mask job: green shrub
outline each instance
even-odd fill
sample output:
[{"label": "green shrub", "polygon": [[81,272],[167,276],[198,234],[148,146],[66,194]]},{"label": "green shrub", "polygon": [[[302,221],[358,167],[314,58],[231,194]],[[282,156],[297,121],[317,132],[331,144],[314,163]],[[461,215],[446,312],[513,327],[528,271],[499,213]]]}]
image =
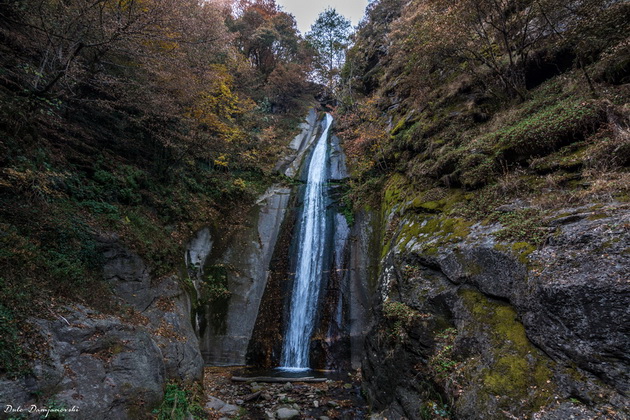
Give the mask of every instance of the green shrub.
[{"label": "green shrub", "polygon": [[191,418],[196,419],[201,419],[206,417],[203,409],[195,399],[191,392],[181,388],[177,383],[171,383],[167,385],[163,401],[159,408],[152,413],[156,415],[157,420],[187,420]]},{"label": "green shrub", "polygon": [[205,280],[201,284],[201,300],[205,303],[210,303],[222,301],[228,299],[231,295],[231,293],[227,287],[227,276],[218,276],[208,275]]}]

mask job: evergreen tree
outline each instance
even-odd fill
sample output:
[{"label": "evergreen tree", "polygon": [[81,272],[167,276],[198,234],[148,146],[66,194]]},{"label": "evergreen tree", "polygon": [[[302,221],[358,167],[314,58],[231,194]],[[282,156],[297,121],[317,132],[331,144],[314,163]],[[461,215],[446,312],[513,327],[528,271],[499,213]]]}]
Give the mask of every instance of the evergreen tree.
[{"label": "evergreen tree", "polygon": [[317,51],[319,56],[315,66],[317,75],[324,84],[325,82],[330,89],[334,89],[338,81],[340,69],[345,59],[345,53],[349,44],[351,29],[351,22],[332,8],[329,8],[320,14],[315,22],[311,27],[311,31],[306,34],[306,37]]}]

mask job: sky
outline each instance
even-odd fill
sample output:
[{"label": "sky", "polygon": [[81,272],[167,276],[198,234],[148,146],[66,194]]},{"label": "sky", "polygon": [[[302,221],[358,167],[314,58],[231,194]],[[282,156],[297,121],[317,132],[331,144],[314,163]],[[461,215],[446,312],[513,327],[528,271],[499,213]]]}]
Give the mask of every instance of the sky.
[{"label": "sky", "polygon": [[319,14],[329,7],[335,8],[338,13],[351,20],[353,26],[357,25],[363,16],[366,7],[369,1],[365,0],[276,0],[276,4],[282,6],[283,10],[293,15],[296,19],[299,31],[303,34],[309,31],[311,25],[316,19]]}]

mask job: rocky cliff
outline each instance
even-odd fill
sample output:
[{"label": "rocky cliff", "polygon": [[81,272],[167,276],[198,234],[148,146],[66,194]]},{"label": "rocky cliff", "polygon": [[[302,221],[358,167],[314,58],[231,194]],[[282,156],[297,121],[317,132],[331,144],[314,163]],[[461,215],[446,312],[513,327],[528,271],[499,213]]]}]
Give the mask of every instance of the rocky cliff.
[{"label": "rocky cliff", "polygon": [[[377,299],[377,321],[370,333],[363,362],[366,393],[376,411],[384,410],[385,418],[458,418],[465,419],[534,418],[538,419],[593,418],[623,419],[628,417],[629,356],[630,286],[628,279],[630,232],[630,209],[624,204],[597,205],[564,209],[541,220],[540,227],[548,235],[539,247],[505,238],[506,223],[471,223],[461,218],[449,217],[438,210],[429,211],[417,202],[392,199],[385,211],[386,219],[383,229],[389,236],[382,256]],[[526,210],[519,203],[497,209],[505,216]]]},{"label": "rocky cliff", "polygon": [[376,234],[380,242],[378,289],[373,307],[375,319],[366,344],[363,367],[366,394],[375,411],[382,411],[385,418],[434,419],[507,419],[628,418],[628,396],[630,296],[629,272],[630,108],[628,37],[628,2],[576,1],[569,10],[564,2],[533,2],[381,0],[372,2],[350,48],[342,76],[340,128],[353,177],[349,197],[358,209],[369,209],[377,223]]}]

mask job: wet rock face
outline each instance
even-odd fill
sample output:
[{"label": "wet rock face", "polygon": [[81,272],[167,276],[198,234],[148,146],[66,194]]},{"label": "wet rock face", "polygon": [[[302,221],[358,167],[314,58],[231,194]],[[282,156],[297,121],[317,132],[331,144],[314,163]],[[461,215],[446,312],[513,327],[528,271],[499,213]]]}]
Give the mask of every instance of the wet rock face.
[{"label": "wet rock face", "polygon": [[[628,397],[628,375],[630,371],[630,286],[628,280],[630,229],[630,211],[616,207],[605,217],[573,217],[548,222],[557,229],[540,249],[523,252],[521,245],[499,242],[494,239],[492,226],[473,226],[461,239],[430,248],[414,241],[402,242],[396,233],[390,251],[382,262],[376,324],[367,340],[363,366],[366,393],[375,411],[383,411],[384,417],[417,419],[445,415],[468,419],[524,417],[540,419],[577,418],[627,418],[630,401]],[[403,217],[397,229],[404,231],[406,222]]]},{"label": "wet rock face", "polygon": [[191,240],[188,245],[185,257],[186,264],[189,269],[201,270],[203,267],[212,249],[213,241],[209,228],[204,228],[197,232],[197,234]]},{"label": "wet rock face", "polygon": [[298,172],[303,159],[309,148],[316,139],[317,123],[317,113],[315,109],[311,109],[308,114],[305,120],[299,127],[303,130],[292,141],[289,146],[290,152],[279,162],[273,170],[283,173],[287,176],[294,177]]},{"label": "wet rock face", "polygon": [[280,234],[280,229],[286,213],[291,190],[285,187],[274,185],[267,190],[250,212],[248,223],[232,237],[224,252],[212,263],[227,267],[228,288],[231,294],[223,318],[224,324],[221,329],[209,322],[201,334],[201,346],[204,359],[207,363],[215,365],[244,365],[246,361],[247,348],[252,335],[258,312],[269,275],[269,269],[276,243]]}]

